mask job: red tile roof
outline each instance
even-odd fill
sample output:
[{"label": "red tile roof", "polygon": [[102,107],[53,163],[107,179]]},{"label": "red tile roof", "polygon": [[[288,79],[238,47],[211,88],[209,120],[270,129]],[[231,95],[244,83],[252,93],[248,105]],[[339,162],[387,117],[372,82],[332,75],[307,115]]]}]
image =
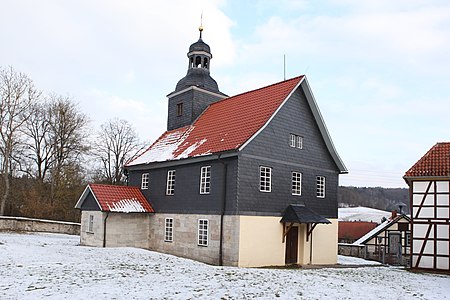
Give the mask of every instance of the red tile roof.
[{"label": "red tile roof", "polygon": [[352,221],[338,221],[338,240],[356,240],[360,238],[378,226],[378,224],[374,222]]},{"label": "red tile roof", "polygon": [[450,176],[450,142],[445,142],[441,143],[437,143],[420,159],[406,172],[404,177],[433,177]]},{"label": "red tile roof", "polygon": [[303,81],[304,76],[300,76],[255,90],[224,99],[209,106],[193,125],[180,128],[166,132],[140,156],[127,164],[128,166],[141,164],[199,156],[239,149],[243,145],[263,127],[293,90]]},{"label": "red tile roof", "polygon": [[102,211],[109,212],[146,212],[150,213],[155,211],[147,201],[139,188],[134,186],[120,186],[100,184],[89,184],[86,188],[76,206],[76,208],[80,208],[90,190]]}]

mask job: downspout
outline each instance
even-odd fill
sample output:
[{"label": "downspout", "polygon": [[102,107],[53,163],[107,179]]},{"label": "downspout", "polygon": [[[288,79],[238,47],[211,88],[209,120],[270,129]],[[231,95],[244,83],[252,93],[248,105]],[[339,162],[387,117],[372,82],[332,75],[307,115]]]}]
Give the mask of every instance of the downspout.
[{"label": "downspout", "polygon": [[312,265],[313,251],[313,231],[311,231],[310,236],[311,234],[310,239],[310,263],[308,264]]},{"label": "downspout", "polygon": [[227,187],[227,174],[228,164],[221,159],[221,155],[218,156],[218,161],[222,164],[224,169],[223,173],[224,179],[223,177],[222,192],[222,202],[220,220],[220,231],[219,252],[219,266],[223,266],[223,236],[224,232],[223,228],[224,220],[224,216],[226,207]]},{"label": "downspout", "polygon": [[106,235],[107,221],[109,214],[109,212],[106,212],[106,216],[104,220],[104,225],[103,223],[104,227],[103,242],[103,246],[105,249],[106,245]]}]

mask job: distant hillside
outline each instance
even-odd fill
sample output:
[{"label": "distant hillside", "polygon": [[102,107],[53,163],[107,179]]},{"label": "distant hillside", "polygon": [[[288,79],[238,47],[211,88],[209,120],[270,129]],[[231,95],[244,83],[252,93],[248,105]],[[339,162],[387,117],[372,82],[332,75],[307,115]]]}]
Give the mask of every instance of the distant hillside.
[{"label": "distant hillside", "polygon": [[381,223],[382,218],[388,218],[391,216],[391,212],[372,208],[364,207],[343,207],[338,209],[338,221],[357,221],[372,222]]},{"label": "distant hillside", "polygon": [[339,187],[338,198],[339,207],[350,207],[361,206],[374,208],[387,211],[391,211],[398,208],[399,203],[405,203],[403,210],[405,213],[409,213],[409,191],[405,188],[393,188],[371,187],[346,187],[342,186]]}]

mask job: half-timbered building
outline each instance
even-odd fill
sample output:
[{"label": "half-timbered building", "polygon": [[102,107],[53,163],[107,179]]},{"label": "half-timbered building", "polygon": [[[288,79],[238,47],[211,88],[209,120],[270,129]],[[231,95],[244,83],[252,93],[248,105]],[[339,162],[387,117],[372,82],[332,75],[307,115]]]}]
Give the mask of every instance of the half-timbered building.
[{"label": "half-timbered building", "polygon": [[411,269],[450,271],[450,143],[446,142],[436,144],[405,173],[404,178],[409,186],[410,192],[410,200],[412,232],[412,250]]},{"label": "half-timbered building", "polygon": [[187,75],[177,82],[175,90],[168,95],[168,113],[167,130],[141,155],[126,165],[129,186],[137,186],[155,211],[143,225],[149,227],[148,248],[213,264],[250,267],[291,264],[334,264],[337,260],[337,195],[339,174],[348,173],[334,147],[307,80],[303,75],[231,97],[221,92],[210,72],[212,55],[209,46],[204,42],[200,30],[200,39],[189,47]]}]

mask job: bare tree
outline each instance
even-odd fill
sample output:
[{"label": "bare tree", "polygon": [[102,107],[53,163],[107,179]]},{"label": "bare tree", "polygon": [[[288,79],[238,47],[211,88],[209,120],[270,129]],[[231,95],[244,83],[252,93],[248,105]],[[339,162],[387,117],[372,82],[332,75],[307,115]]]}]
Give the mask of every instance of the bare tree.
[{"label": "bare tree", "polygon": [[[89,147],[87,141],[87,132],[88,118],[84,114],[80,112],[76,104],[66,97],[55,95],[51,95],[47,111],[49,123],[49,135],[48,140],[50,144],[51,162],[50,160],[52,190],[50,198],[54,199],[56,194],[56,189],[65,185],[67,186],[67,178],[66,173],[73,169],[81,164],[82,155],[88,152]],[[77,167],[75,169],[80,169]]]},{"label": "bare tree", "polygon": [[0,215],[4,215],[5,205],[10,193],[10,177],[13,170],[12,165],[14,158],[15,152],[18,148],[21,142],[21,135],[20,130],[30,116],[30,108],[33,103],[39,99],[40,94],[36,89],[32,81],[25,74],[17,72],[11,67],[6,69],[0,68],[0,140],[1,170],[3,181],[3,191],[0,202]]},{"label": "bare tree", "polygon": [[135,156],[142,149],[143,145],[140,141],[134,129],[128,121],[115,118],[101,125],[101,130],[98,132],[94,150],[94,155],[101,161],[101,176],[107,181],[112,184],[119,184],[123,183],[123,166],[127,161]]}]

